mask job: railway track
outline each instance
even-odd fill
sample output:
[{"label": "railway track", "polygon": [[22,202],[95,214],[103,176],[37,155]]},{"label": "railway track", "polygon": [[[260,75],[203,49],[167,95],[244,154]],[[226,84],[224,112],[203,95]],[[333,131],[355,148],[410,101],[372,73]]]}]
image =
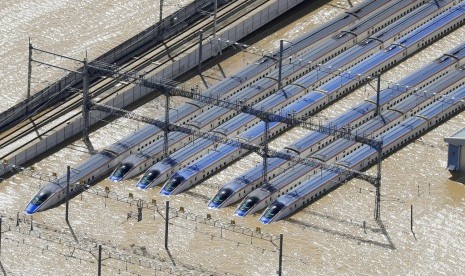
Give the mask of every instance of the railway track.
[{"label": "railway track", "polygon": [[[82,96],[78,93],[74,93],[74,95],[65,101],[45,109],[22,121],[12,128],[1,133],[0,136],[0,159],[3,159],[33,142],[70,120],[74,119],[80,115],[80,108],[82,104]],[[213,19],[206,17],[178,36],[165,40],[162,44],[131,60],[122,66],[123,70],[136,72],[140,75],[151,75],[164,66],[168,64],[174,59],[178,58],[198,45],[198,34],[201,29],[206,36],[213,34]],[[217,32],[218,32],[250,13],[268,1],[263,0],[243,0],[231,2],[218,11],[217,20]],[[133,87],[133,84],[123,82],[119,79],[100,78],[92,84],[89,91],[92,98],[98,97],[98,102],[104,101],[113,95]],[[68,118],[63,118],[65,114],[71,114]],[[40,129],[48,127],[46,130]]]}]

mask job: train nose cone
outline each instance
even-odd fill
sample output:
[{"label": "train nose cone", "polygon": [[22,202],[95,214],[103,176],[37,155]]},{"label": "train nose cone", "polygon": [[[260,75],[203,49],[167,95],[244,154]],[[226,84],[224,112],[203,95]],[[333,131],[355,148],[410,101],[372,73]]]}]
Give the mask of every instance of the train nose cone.
[{"label": "train nose cone", "polygon": [[142,189],[144,190],[150,188],[148,187],[153,187],[156,183],[153,182],[157,179],[160,174],[161,173],[157,170],[149,170],[149,171],[145,173],[143,177],[139,180],[137,184],[137,188]]},{"label": "train nose cone", "polygon": [[143,190],[147,189],[147,184],[140,182],[138,182],[136,186],[138,188]]},{"label": "train nose cone", "polygon": [[120,182],[122,179],[122,177],[119,177],[112,175],[108,178],[112,181],[115,182]]},{"label": "train nose cone", "polygon": [[35,213],[37,210],[39,206],[39,205],[34,204],[30,203],[29,203],[25,209],[25,213],[30,215]]},{"label": "train nose cone", "polygon": [[218,209],[220,204],[221,203],[216,203],[212,201],[210,201],[208,205],[208,208],[214,209]]},{"label": "train nose cone", "polygon": [[160,194],[167,196],[171,195],[171,191],[167,191],[166,189],[161,189],[160,192]]},{"label": "train nose cone", "polygon": [[235,211],[235,214],[236,216],[245,217],[245,214],[246,216],[248,210],[244,210],[238,209]]},{"label": "train nose cone", "polygon": [[259,221],[264,224],[269,224],[271,220],[271,218],[268,218],[263,216],[261,217],[260,217]]},{"label": "train nose cone", "polygon": [[175,194],[179,193],[179,189],[177,190],[185,181],[185,178],[181,176],[177,175],[169,179],[160,191],[160,194],[168,196],[172,194]]}]

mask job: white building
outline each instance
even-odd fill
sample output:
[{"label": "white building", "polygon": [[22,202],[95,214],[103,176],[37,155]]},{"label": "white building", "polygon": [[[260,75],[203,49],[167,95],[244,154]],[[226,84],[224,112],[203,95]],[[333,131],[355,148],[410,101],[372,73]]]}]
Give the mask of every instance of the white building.
[{"label": "white building", "polygon": [[448,160],[447,167],[450,172],[456,171],[465,171],[465,128],[450,136],[452,137],[447,137],[443,140],[449,144],[448,149]]}]

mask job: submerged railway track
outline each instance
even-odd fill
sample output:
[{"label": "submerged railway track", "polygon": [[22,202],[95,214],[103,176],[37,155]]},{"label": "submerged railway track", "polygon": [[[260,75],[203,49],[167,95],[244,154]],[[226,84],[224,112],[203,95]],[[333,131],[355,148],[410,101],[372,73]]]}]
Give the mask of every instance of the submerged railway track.
[{"label": "submerged railway track", "polygon": [[[4,159],[18,151],[23,149],[35,141],[41,139],[49,133],[70,121],[76,119],[80,114],[80,109],[82,105],[82,95],[79,93],[75,93],[64,101],[47,108],[39,111],[35,114],[23,120],[11,128],[3,131],[0,135],[0,159]],[[180,34],[167,39],[155,47],[147,51],[143,54],[133,58],[128,62],[120,67],[126,71],[131,71],[135,72],[139,75],[145,76],[152,75],[172,61],[180,57],[197,46],[199,41],[198,34],[201,29],[206,37],[213,35],[213,20],[211,16],[207,16]],[[266,3],[268,1],[262,0],[239,0],[229,3],[218,10],[216,31],[219,32]],[[94,98],[98,98],[97,102],[102,102],[116,94],[129,89],[136,85],[117,79],[101,77],[90,86],[90,97]]]}]

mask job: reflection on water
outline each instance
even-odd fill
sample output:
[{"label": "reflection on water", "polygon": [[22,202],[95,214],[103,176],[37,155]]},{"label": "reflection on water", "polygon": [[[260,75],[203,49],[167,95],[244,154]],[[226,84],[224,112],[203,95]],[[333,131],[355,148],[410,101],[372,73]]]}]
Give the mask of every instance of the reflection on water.
[{"label": "reflection on water", "polygon": [[[75,198],[70,202],[70,222],[79,244],[75,241],[64,219],[65,206],[34,215],[35,229],[30,232],[30,223],[20,222],[16,228],[16,212],[21,211],[43,182],[20,175],[12,176],[0,184],[0,211],[4,218],[3,232],[9,227],[13,230],[3,233],[1,260],[2,268],[13,275],[50,275],[52,271],[59,275],[96,275],[97,244],[103,244],[103,275],[162,275],[179,274],[183,275],[216,274],[251,275],[274,275],[278,268],[277,236],[284,234],[284,275],[385,274],[453,274],[465,270],[463,248],[465,244],[464,231],[465,188],[463,183],[449,180],[450,174],[445,170],[446,146],[442,139],[463,127],[465,117],[462,113],[383,161],[382,197],[381,208],[382,224],[373,220],[374,188],[361,180],[350,181],[283,222],[264,226],[257,222],[259,214],[241,219],[233,215],[236,205],[220,210],[211,210],[206,207],[209,199],[217,193],[217,188],[257,164],[262,158],[252,153],[184,194],[168,198],[158,195],[160,187],[147,191],[136,189],[134,180],[115,183],[105,179],[96,186],[101,189],[109,186],[112,197],[118,196],[119,201],[89,192]],[[6,93],[9,100],[1,102],[2,108],[12,105],[24,90],[26,50],[12,45],[25,45],[29,31],[35,31],[37,43],[66,54],[81,56],[83,51],[97,46],[104,50],[150,24],[157,12],[154,1],[128,1],[117,4],[111,1],[75,1],[37,2],[34,10],[25,11],[33,2],[6,0],[0,4],[1,24],[1,41],[5,46],[0,51],[3,66],[0,71],[2,93]],[[457,31],[385,74],[383,80],[396,81],[426,64],[433,58],[460,43],[465,34],[465,27]],[[49,173],[65,171],[65,164],[74,166],[89,156],[80,140],[34,164],[36,170]],[[333,6],[326,6],[259,43],[256,47],[275,45],[280,38],[290,39],[339,11]],[[98,149],[135,131],[139,125],[125,118],[90,134],[94,147]],[[254,57],[240,53],[205,72],[208,83],[220,78],[223,70],[228,76]],[[361,88],[321,113],[321,118],[333,118],[370,95],[370,89]],[[308,131],[296,128],[274,140],[271,146],[278,149],[305,135]],[[151,210],[143,209],[143,221],[139,222],[127,215],[137,213],[136,202],[128,198],[130,194],[149,203]],[[164,203],[170,199],[169,253],[164,248]],[[159,100],[136,110],[145,114],[163,115]],[[410,229],[410,205],[414,210],[414,237]],[[143,13],[139,21],[129,20],[135,12]],[[76,13],[76,9],[92,12],[99,17]],[[331,1],[332,4],[344,5],[346,1]],[[77,29],[73,33],[68,30],[74,23]],[[76,36],[84,42],[79,45],[75,43]],[[175,99],[175,105],[181,104],[183,99]],[[156,199],[158,210],[150,204]],[[198,77],[189,82],[202,83]],[[151,4],[152,10],[143,8]],[[51,76],[43,74],[44,80]],[[131,200],[131,205],[122,201]],[[107,33],[96,37],[96,33]]]},{"label": "reflection on water", "polygon": [[443,184],[445,186],[448,193],[449,198],[451,202],[449,203],[457,207],[463,205],[465,200],[465,183],[463,175],[457,179],[451,180],[445,180]]}]

